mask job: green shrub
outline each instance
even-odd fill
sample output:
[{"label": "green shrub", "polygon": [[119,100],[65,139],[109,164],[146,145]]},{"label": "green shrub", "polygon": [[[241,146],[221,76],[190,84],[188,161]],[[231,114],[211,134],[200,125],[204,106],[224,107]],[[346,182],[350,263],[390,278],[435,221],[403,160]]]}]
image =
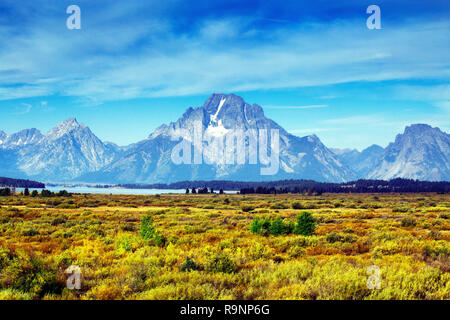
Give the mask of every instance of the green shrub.
[{"label": "green shrub", "polygon": [[164,246],[166,243],[166,237],[154,228],[153,223],[153,218],[149,215],[148,215],[142,219],[141,224],[140,231],[139,233],[142,239],[146,241],[149,241],[149,243],[153,243],[157,245]]},{"label": "green shrub", "polygon": [[293,209],[305,209],[305,208],[301,202],[293,202],[291,206],[292,206]]},{"label": "green shrub", "polygon": [[2,270],[2,281],[9,283],[8,287],[14,290],[18,290],[22,292],[29,293],[34,297],[41,298],[47,294],[60,294],[62,291],[63,285],[56,280],[56,270],[46,265],[37,257],[29,257],[24,254],[14,257],[7,267]]},{"label": "green shrub", "polygon": [[33,229],[27,229],[22,232],[23,237],[24,236],[26,236],[30,237],[38,235],[40,233],[37,230]]},{"label": "green shrub", "polygon": [[253,211],[255,208],[253,206],[249,205],[242,205],[241,208],[242,211],[247,212]]},{"label": "green shrub", "polygon": [[276,210],[283,209],[287,209],[287,206],[281,203],[276,203],[278,204],[274,204],[269,208]]},{"label": "green shrub", "polygon": [[316,228],[316,223],[311,214],[312,213],[306,212],[302,212],[297,218],[297,224],[294,229],[294,233],[301,235],[308,236],[313,234]]},{"label": "green shrub", "polygon": [[180,271],[184,272],[198,270],[198,267],[194,261],[194,260],[188,257],[187,257],[185,262],[181,265],[180,270]]},{"label": "green shrub", "polygon": [[153,219],[151,216],[147,216],[143,218],[141,222],[140,232],[140,236],[141,236],[143,240],[150,240],[153,236],[155,232],[155,230],[153,224]]},{"label": "green shrub", "polygon": [[53,226],[57,226],[57,225],[65,223],[67,221],[63,218],[59,218],[61,217],[57,218],[56,218],[52,220],[51,225]]},{"label": "green shrub", "polygon": [[343,237],[337,233],[335,232],[334,232],[327,234],[326,237],[327,242],[332,243],[333,243],[344,240],[343,239]]},{"label": "green shrub", "polygon": [[216,273],[220,272],[223,273],[232,273],[234,272],[236,267],[234,261],[229,258],[226,254],[222,253],[218,253],[213,256],[208,262],[208,263],[206,267],[206,271]]},{"label": "green shrub", "polygon": [[416,226],[417,223],[415,218],[411,217],[406,217],[401,220],[401,226],[404,227],[412,227]]},{"label": "green shrub", "polygon": [[135,231],[135,226],[131,223],[127,223],[125,224],[120,226],[120,229],[124,231],[131,231],[129,232]]},{"label": "green shrub", "polygon": [[293,202],[291,206],[292,208],[297,210],[304,209],[315,209],[318,207],[314,204],[309,203]]},{"label": "green shrub", "polygon": [[250,231],[255,234],[260,234],[264,231],[262,230],[268,230],[270,226],[270,220],[267,218],[265,218],[255,217],[252,222],[250,227]]},{"label": "green shrub", "polygon": [[270,234],[276,236],[284,234],[290,234],[294,233],[307,236],[311,235],[315,230],[316,224],[310,213],[304,212],[297,217],[297,226],[292,222],[285,223],[282,217],[278,217],[273,220],[266,218],[255,217],[252,222],[250,226],[250,230],[252,233],[267,236]]},{"label": "green shrub", "polygon": [[0,247],[0,271],[9,264],[10,259],[11,257],[9,251]]},{"label": "green shrub", "polygon": [[271,234],[276,236],[279,235],[285,234],[289,234],[293,232],[294,227],[293,223],[290,223],[286,224],[281,217],[278,217],[270,223],[269,230]]},{"label": "green shrub", "polygon": [[284,233],[284,223],[282,218],[281,217],[277,217],[274,221],[272,221],[269,227],[269,230],[272,235],[280,235]]},{"label": "green shrub", "polygon": [[153,234],[153,238],[152,239],[155,244],[160,246],[164,246],[166,243],[166,237],[163,235],[158,231],[157,231]]}]

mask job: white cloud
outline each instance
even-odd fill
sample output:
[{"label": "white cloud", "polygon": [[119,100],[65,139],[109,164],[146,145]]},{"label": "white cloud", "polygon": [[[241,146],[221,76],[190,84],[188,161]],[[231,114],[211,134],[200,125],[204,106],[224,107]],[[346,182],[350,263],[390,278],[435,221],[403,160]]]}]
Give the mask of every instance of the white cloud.
[{"label": "white cloud", "polygon": [[[230,92],[325,85],[357,81],[375,81],[399,79],[447,79],[450,75],[450,67],[448,59],[449,42],[441,41],[440,31],[450,27],[450,22],[412,23],[373,33],[360,25],[360,21],[337,22],[326,25],[282,25],[269,33],[249,27],[250,21],[235,18],[212,20],[199,24],[193,34],[174,32],[169,22],[152,17],[144,22],[139,20],[126,24],[101,26],[105,20],[103,16],[96,23],[77,32],[65,30],[57,32],[60,21],[54,21],[39,27],[31,28],[13,37],[16,30],[6,28],[0,34],[0,42],[5,44],[0,50],[0,100],[56,94],[75,96],[92,101],[102,101],[150,97],[177,96],[203,94],[219,91]],[[3,74],[1,70],[16,70],[12,73]],[[110,15],[115,17],[118,13],[111,9]],[[12,88],[11,84],[24,84]]]},{"label": "white cloud", "polygon": [[26,114],[30,112],[32,108],[32,105],[27,103],[21,103],[21,106],[16,108],[17,111],[12,114],[18,115],[22,115]]}]

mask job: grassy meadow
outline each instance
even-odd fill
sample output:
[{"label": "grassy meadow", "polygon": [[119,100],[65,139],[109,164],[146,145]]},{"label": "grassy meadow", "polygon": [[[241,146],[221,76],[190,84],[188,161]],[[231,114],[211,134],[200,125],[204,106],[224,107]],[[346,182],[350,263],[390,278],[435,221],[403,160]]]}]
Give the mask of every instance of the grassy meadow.
[{"label": "grassy meadow", "polygon": [[[189,195],[141,196],[127,195],[73,195],[69,197],[27,197],[19,195],[0,198],[0,299],[450,299],[450,194],[327,194],[319,196],[293,195]],[[298,217],[304,212],[310,213],[316,224],[311,236],[294,232]],[[64,271],[71,265],[79,266],[82,274],[81,288],[72,290],[65,287],[68,276]],[[380,269],[380,289],[368,289],[369,265]],[[279,225],[251,232],[252,221],[265,221],[278,221]],[[292,226],[291,232],[283,232],[283,224]]]}]

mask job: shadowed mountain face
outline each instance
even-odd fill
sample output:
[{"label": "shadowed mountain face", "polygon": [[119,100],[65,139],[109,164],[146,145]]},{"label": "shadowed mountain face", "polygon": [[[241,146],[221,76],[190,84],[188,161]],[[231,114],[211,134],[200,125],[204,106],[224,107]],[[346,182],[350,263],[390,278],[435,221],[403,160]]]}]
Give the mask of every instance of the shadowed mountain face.
[{"label": "shadowed mountain face", "polygon": [[390,179],[399,177],[433,181],[450,180],[450,135],[438,129],[425,124],[416,124],[406,127],[403,134],[397,135],[395,141],[388,146],[378,163],[369,174],[369,178],[384,179]]},{"label": "shadowed mountain face", "polygon": [[360,152],[355,149],[346,149],[344,150],[332,149],[335,153],[340,161],[345,164],[352,169],[355,173],[358,179],[363,179],[367,178],[369,173],[377,166],[384,152],[383,148],[377,145],[373,145]]},{"label": "shadowed mountain face", "polygon": [[118,154],[110,147],[106,145],[93,134],[88,127],[78,123],[75,119],[68,119],[60,124],[44,135],[35,129],[25,130],[9,136],[1,146],[6,154],[5,157],[9,158],[10,167],[9,171],[20,171],[22,175],[30,178],[35,177],[43,180],[52,181],[66,181],[71,180],[89,171],[95,171],[100,169],[111,162]]},{"label": "shadowed mountain face", "polygon": [[6,133],[0,130],[0,145],[4,143],[4,142],[7,138],[7,137]]},{"label": "shadowed mountain face", "polygon": [[[240,97],[235,95],[213,94],[201,107],[188,109],[176,122],[161,126],[145,140],[138,143],[129,148],[119,159],[99,172],[83,176],[80,180],[115,182],[136,182],[140,183],[163,182],[172,182],[184,180],[204,180],[221,179],[251,181],[297,178],[312,179],[320,181],[343,181],[355,177],[350,169],[340,163],[336,156],[320,142],[316,136],[311,136],[300,138],[289,134],[275,122],[265,117],[264,113],[261,107],[255,104],[251,105],[247,103]],[[182,137],[188,141],[192,141],[192,128],[199,128],[206,136],[225,139],[226,134],[231,132],[253,130],[258,131],[264,129],[269,132],[273,129],[279,131],[279,167],[275,175],[261,175],[261,168],[268,167],[259,161],[255,164],[239,164],[229,165],[220,163],[220,157],[209,156],[210,164],[204,158],[202,164],[174,164],[171,158],[172,149],[181,141],[176,133],[182,129],[191,133]]]},{"label": "shadowed mountain face", "polygon": [[[237,95],[213,94],[206,101],[202,107],[190,108],[175,122],[160,126],[144,140],[126,147],[119,147],[113,143],[103,142],[94,135],[89,128],[73,119],[66,120],[45,134],[35,129],[24,130],[9,136],[0,131],[0,175],[37,179],[47,181],[73,181],[107,183],[167,183],[185,180],[223,180],[262,181],[286,179],[310,179],[318,181],[339,182],[360,178],[379,178],[386,179],[398,177],[432,180],[449,180],[449,135],[426,125],[414,125],[407,127],[404,134],[397,136],[396,141],[385,149],[374,145],[360,152],[356,150],[329,150],[316,135],[298,137],[290,134],[273,121],[265,117],[263,109],[256,104],[250,105]],[[249,134],[243,141],[244,150],[248,150],[251,141],[258,141],[258,148],[253,154],[257,159],[256,163],[250,163],[248,153],[244,163],[228,162],[224,161],[228,156],[237,154],[238,143],[226,150],[226,137],[237,132],[245,132]],[[279,157],[277,157],[276,170],[267,175],[261,173],[270,165],[261,160],[260,132],[267,132],[267,156],[276,154],[274,141],[279,141]],[[181,141],[189,142],[190,161],[179,163],[173,160],[173,150],[179,146]],[[203,139],[196,143],[195,132],[201,132]],[[216,146],[217,153],[206,152],[211,146]],[[195,154],[200,155],[201,162],[195,161]],[[275,131],[280,135],[278,139],[270,133]],[[218,140],[225,143],[215,145]]]}]

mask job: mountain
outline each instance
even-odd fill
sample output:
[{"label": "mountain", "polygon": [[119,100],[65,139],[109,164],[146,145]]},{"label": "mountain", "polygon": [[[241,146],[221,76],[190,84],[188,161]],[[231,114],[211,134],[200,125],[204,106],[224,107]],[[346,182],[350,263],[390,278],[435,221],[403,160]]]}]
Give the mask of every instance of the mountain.
[{"label": "mountain", "polygon": [[7,137],[6,133],[0,130],[0,145],[4,143],[4,142],[7,138]]},{"label": "mountain", "polygon": [[[9,152],[3,155],[9,162],[9,169],[13,171],[20,171],[27,177],[50,181],[64,181],[71,180],[85,173],[95,171],[100,169],[114,160],[118,153],[112,146],[104,144],[101,140],[94,135],[88,127],[78,123],[76,119],[72,118],[65,121],[59,124],[44,135],[35,129],[24,130],[9,136],[1,147],[5,149],[9,149]],[[10,163],[15,162],[15,167]]]},{"label": "mountain", "polygon": [[395,142],[389,144],[375,168],[367,176],[373,179],[390,179],[399,177],[431,181],[450,181],[450,135],[438,129],[425,124],[415,124],[405,128],[404,133],[397,135]]},{"label": "mountain", "polygon": [[6,138],[3,143],[3,147],[8,148],[12,148],[20,146],[24,146],[39,143],[43,138],[44,137],[40,131],[34,128],[30,129],[26,129],[19,132],[6,137]]},{"label": "mountain", "polygon": [[406,178],[426,180],[450,180],[450,139],[448,134],[424,124],[410,125],[385,149],[375,144],[360,152],[354,149],[328,149],[316,135],[298,137],[289,133],[274,121],[266,117],[260,105],[246,103],[241,97],[231,94],[212,94],[201,107],[188,108],[177,121],[162,125],[142,141],[122,147],[110,142],[103,142],[86,126],[71,118],[59,124],[45,134],[36,129],[28,129],[9,135],[0,130],[0,176],[5,176],[53,182],[70,181],[104,183],[136,183],[149,184],[199,180],[270,181],[292,179],[305,179],[323,182],[342,182],[357,179],[377,179]]},{"label": "mountain", "polygon": [[377,145],[373,145],[360,152],[355,149],[331,149],[337,156],[340,161],[345,164],[352,169],[355,173],[358,179],[362,179],[366,178],[371,171],[377,166],[384,152],[383,148]]},{"label": "mountain", "polygon": [[[339,161],[334,153],[324,146],[318,137],[314,135],[300,138],[290,134],[276,123],[265,116],[262,108],[256,104],[251,105],[247,103],[240,97],[235,95],[213,94],[206,101],[202,107],[188,109],[177,121],[157,128],[148,138],[129,147],[120,158],[107,167],[98,172],[88,174],[79,178],[83,181],[96,181],[122,183],[132,182],[143,183],[163,182],[167,183],[184,180],[206,180],[219,179],[249,181],[298,178],[338,182],[345,181],[354,177],[353,172]],[[259,133],[266,129],[269,137],[271,130],[279,130],[279,169],[272,175],[263,175],[262,172],[268,165],[261,164],[261,160],[256,164],[232,164],[220,163],[226,156],[221,149],[219,154],[208,153],[204,155],[202,163],[194,164],[175,164],[171,158],[172,151],[176,145],[180,143],[180,139],[176,132],[184,130],[184,141],[192,141],[194,133],[192,128],[196,128],[206,136],[212,139],[223,138],[229,133],[253,130]],[[210,146],[209,142],[203,142],[202,148]],[[271,141],[268,149],[268,154],[272,152]],[[251,142],[246,138],[246,147]],[[238,151],[236,146],[233,150],[232,154]],[[195,143],[192,155],[196,152]]]}]

